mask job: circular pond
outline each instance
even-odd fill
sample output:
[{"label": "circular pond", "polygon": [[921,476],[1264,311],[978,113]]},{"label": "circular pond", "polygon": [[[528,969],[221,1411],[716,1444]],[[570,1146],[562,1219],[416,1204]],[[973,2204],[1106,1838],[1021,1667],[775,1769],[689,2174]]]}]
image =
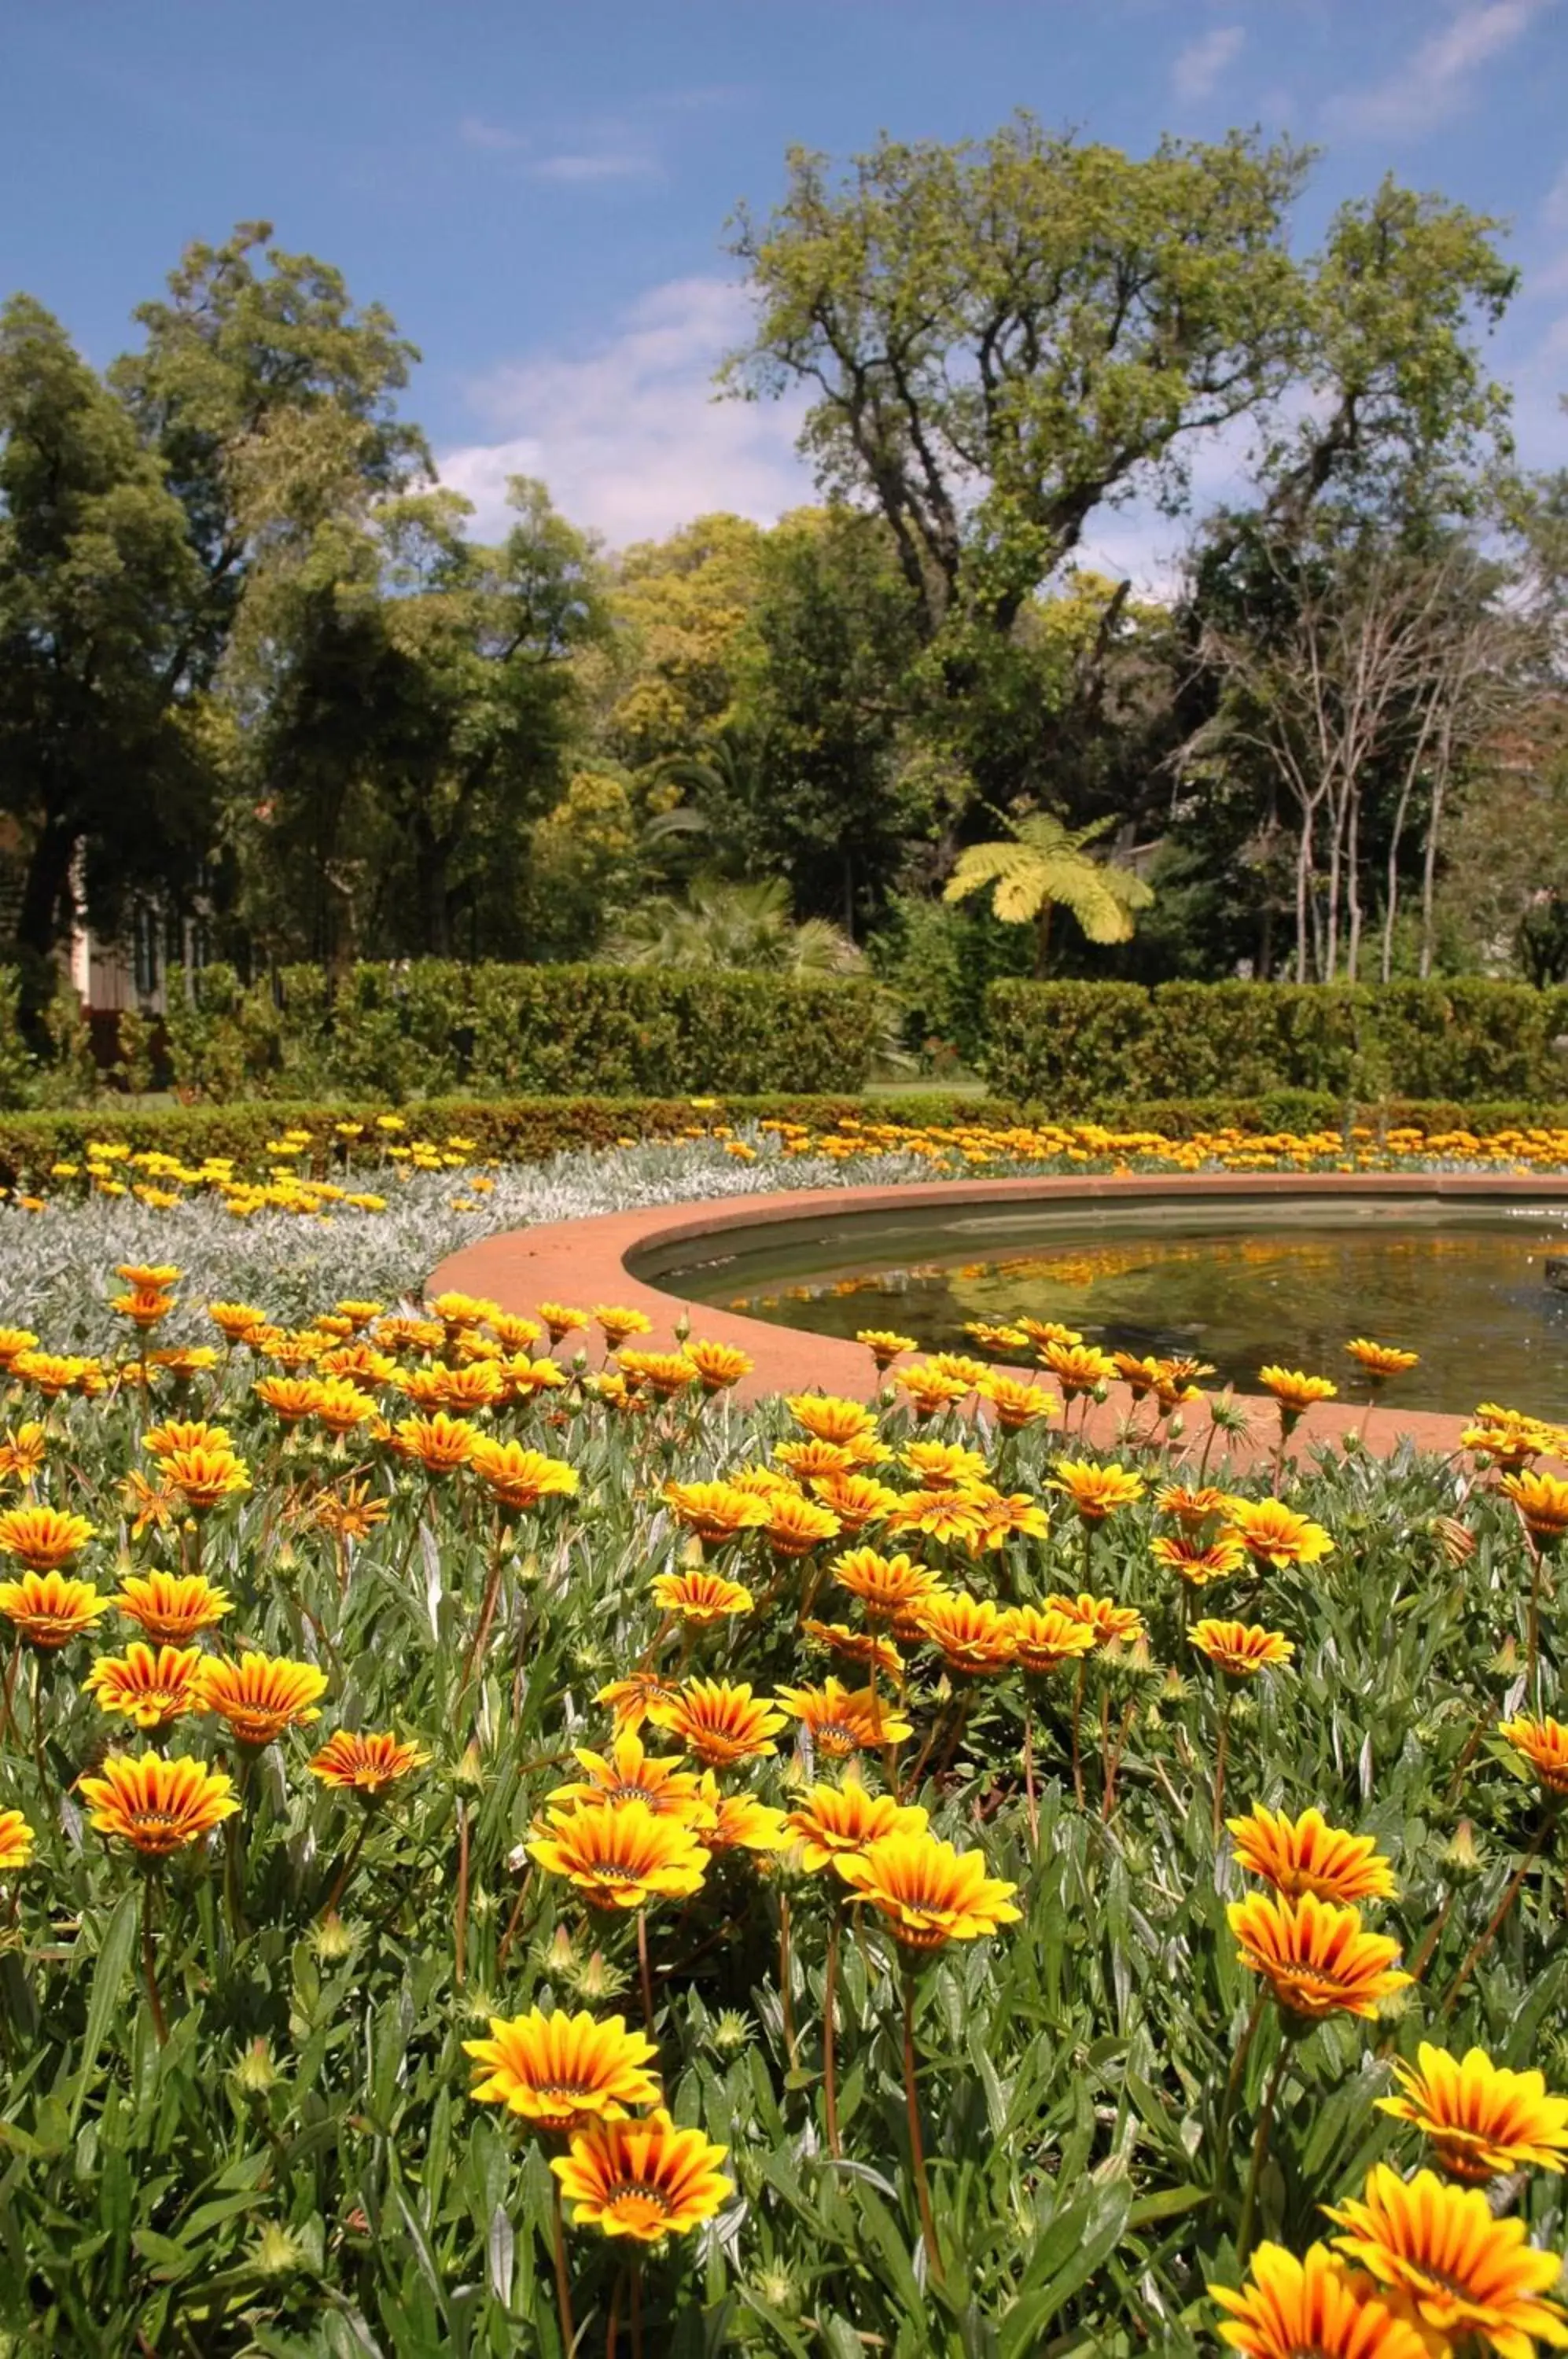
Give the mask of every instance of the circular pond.
[{"label": "circular pond", "polygon": [[1194,1353],[1215,1365],[1219,1381],[1250,1391],[1266,1360],[1334,1375],[1347,1398],[1365,1389],[1343,1346],[1349,1336],[1367,1335],[1419,1352],[1421,1365],[1397,1383],[1399,1407],[1464,1412],[1487,1397],[1552,1419],[1568,1419],[1568,1295],[1548,1284],[1547,1262],[1568,1256],[1568,1212],[1561,1206],[1437,1206],[1348,1199],[1141,1204],[1094,1211],[1004,1204],[822,1215],[650,1246],[630,1257],[633,1272],[693,1300],[783,1325],[844,1338],[864,1328],[897,1328],[929,1349],[973,1347],[965,1322],[1029,1316],[1063,1321],[1108,1350]]}]

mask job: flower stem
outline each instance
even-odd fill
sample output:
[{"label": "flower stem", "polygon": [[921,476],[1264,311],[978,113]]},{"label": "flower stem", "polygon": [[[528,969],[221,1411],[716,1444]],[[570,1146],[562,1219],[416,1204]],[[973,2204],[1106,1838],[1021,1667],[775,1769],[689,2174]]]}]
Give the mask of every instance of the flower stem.
[{"label": "flower stem", "polygon": [[1037,1854],[1039,1846],[1039,1814],[1035,1783],[1032,1720],[1032,1697],[1026,1685],[1023,1740],[1023,1757],[1026,1799],[1031,1854]]},{"label": "flower stem", "polygon": [[1076,1678],[1072,1722],[1071,1756],[1075,1800],[1080,1810],[1083,1809],[1085,1799],[1081,1754],[1081,1723],[1086,1686],[1087,1664],[1081,1659]]},{"label": "flower stem", "polygon": [[637,1910],[638,1963],[645,2017],[645,2028],[649,2038],[654,2038],[654,2010],[646,1908]]},{"label": "flower stem", "polygon": [[930,2273],[934,2281],[942,2282],[942,2268],[928,2180],[918,2099],[914,2037],[914,1975],[906,1966],[903,1974],[903,2066],[908,2126],[912,2167]]},{"label": "flower stem", "polygon": [[454,1981],[460,1990],[465,1985],[470,1870],[470,1827],[466,1801],[460,1799],[457,1806],[459,1854],[457,1888],[454,1921]]},{"label": "flower stem", "polygon": [[840,1933],[840,1913],[836,1901],[830,1901],[822,2001],[823,2073],[826,2135],[830,2155],[836,2160],[841,2153],[837,2103],[835,1999]]},{"label": "flower stem", "polygon": [[369,1832],[371,1811],[367,1806],[364,1810],[359,1830],[345,1855],[334,1882],[320,1913],[321,1919],[326,1919],[338,1910],[343,1895],[361,1856]]},{"label": "flower stem", "polygon": [[144,1976],[156,2038],[160,2049],[168,2044],[169,2029],[157,1980],[152,1928],[152,1902],[155,1875],[149,1871],[144,1878],[141,1912],[142,1958]]},{"label": "flower stem", "polygon": [[3,1695],[0,1699],[0,1739],[4,1738],[12,1720],[13,1702],[22,1649],[22,1639],[18,1631],[13,1646],[5,1677]]},{"label": "flower stem", "polygon": [[1283,2039],[1266,2087],[1254,2139],[1247,2187],[1245,2192],[1237,2247],[1238,2258],[1244,2266],[1252,2251],[1251,2231],[1261,2172],[1267,2152],[1275,2106],[1283,2073],[1290,2053],[1290,2040]]},{"label": "flower stem", "polygon": [[1488,1924],[1467,1952],[1438,2010],[1441,2019],[1450,2015],[1459,1994],[1475,1966],[1497,1936],[1512,1908],[1530,1868],[1539,1854],[1555,1821],[1556,1812],[1551,1809],[1544,1813],[1535,1833]]},{"label": "flower stem", "polygon": [[562,2206],[560,2182],[552,2171],[552,2241],[559,2321],[563,2353],[570,2354],[573,2348],[575,2334],[570,2277],[567,2262]]},{"label": "flower stem", "polygon": [[790,1911],[788,1894],[779,1893],[779,1978],[782,2028],[789,2067],[791,2073],[798,2069],[797,2042],[793,2014],[791,1943],[790,1939]]},{"label": "flower stem", "polygon": [[1224,1823],[1225,1791],[1231,1715],[1235,1690],[1227,1684],[1221,1712],[1214,1762],[1213,1804],[1213,1844],[1217,1852]]}]

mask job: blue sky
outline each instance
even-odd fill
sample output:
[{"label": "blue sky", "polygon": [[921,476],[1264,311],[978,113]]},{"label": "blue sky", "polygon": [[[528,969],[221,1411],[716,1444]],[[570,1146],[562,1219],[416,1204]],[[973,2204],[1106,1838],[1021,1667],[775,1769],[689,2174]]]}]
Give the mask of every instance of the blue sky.
[{"label": "blue sky", "polygon": [[[871,144],[878,130],[946,139],[985,133],[1018,105],[1138,151],[1165,130],[1203,137],[1254,123],[1324,147],[1300,222],[1303,245],[1340,196],[1373,186],[1385,170],[1507,217],[1526,287],[1493,350],[1496,370],[1515,386],[1519,448],[1537,465],[1568,459],[1556,398],[1568,375],[1568,0],[0,0],[10,103],[0,163],[0,292],[23,287],[51,306],[99,363],[129,342],[127,317],[192,236],[219,237],[240,217],[272,218],[280,243],[339,263],[357,298],[383,299],[424,353],[409,405],[487,525],[509,472],[543,473],[566,512],[621,544],[714,506],[768,517],[807,494],[788,410],[712,406],[707,380],[746,316],[721,233],[736,199],[768,203],[790,141],[841,153]],[[1147,577],[1159,571],[1156,527],[1138,516],[1105,518],[1090,541],[1103,561]]]}]

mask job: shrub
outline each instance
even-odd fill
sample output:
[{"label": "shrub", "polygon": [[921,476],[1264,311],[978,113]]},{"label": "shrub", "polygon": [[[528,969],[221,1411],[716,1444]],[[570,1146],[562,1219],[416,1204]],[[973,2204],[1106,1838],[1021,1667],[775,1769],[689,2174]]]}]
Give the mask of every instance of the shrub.
[{"label": "shrub", "polygon": [[1470,979],[1380,987],[1175,983],[1150,988],[1125,984],[1000,982],[988,992],[986,1074],[1001,1094],[1045,1103],[1062,1115],[1104,1113],[1138,1100],[1200,1097],[1217,1092],[1253,1098],[1281,1090],[1323,1093],[1336,1100],[1377,1103],[1395,1092],[1414,1100],[1543,1102],[1562,1095],[1568,1082],[1568,990]]}]

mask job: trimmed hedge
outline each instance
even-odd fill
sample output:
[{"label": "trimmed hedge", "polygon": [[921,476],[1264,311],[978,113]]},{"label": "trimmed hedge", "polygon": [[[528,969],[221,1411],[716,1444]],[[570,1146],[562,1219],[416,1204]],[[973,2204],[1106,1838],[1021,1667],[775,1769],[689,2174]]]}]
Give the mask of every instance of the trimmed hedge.
[{"label": "trimmed hedge", "polygon": [[[609,1147],[622,1142],[680,1137],[720,1121],[731,1125],[770,1119],[822,1131],[849,1121],[930,1129],[1010,1129],[1048,1120],[1047,1111],[1000,1099],[905,1093],[893,1100],[845,1095],[729,1096],[719,1113],[695,1110],[690,1098],[521,1098],[506,1100],[435,1099],[409,1110],[399,1140],[471,1141],[475,1158],[538,1162],[558,1152]],[[47,1183],[53,1163],[82,1163],[89,1141],[122,1143],[135,1150],[158,1150],[190,1164],[225,1155],[247,1169],[272,1160],[267,1147],[289,1126],[309,1129],[317,1142],[313,1165],[321,1173],[343,1152],[333,1125],[357,1120],[366,1127],[354,1157],[362,1167],[379,1151],[375,1118],[386,1103],[267,1102],[258,1104],[73,1110],[0,1114],[0,1181]],[[1228,1129],[1256,1136],[1342,1130],[1347,1107],[1328,1095],[1297,1092],[1250,1099],[1222,1097],[1128,1103],[1106,1125],[1119,1132],[1156,1132],[1174,1140]],[[1359,1120],[1378,1130],[1407,1127],[1431,1136],[1465,1129],[1479,1137],[1531,1126],[1568,1130],[1568,1103],[1542,1106],[1500,1102],[1476,1105],[1396,1101],[1355,1110]]]},{"label": "trimmed hedge", "polygon": [[1468,1104],[1502,1099],[1527,1104],[1560,1098],[1568,1087],[1568,987],[1543,991],[1515,983],[1467,981],[1367,986],[1303,986],[1248,983],[1163,984],[998,982],[987,993],[987,1080],[1006,1097],[1047,1103],[1063,1116],[1083,1116],[1151,1100],[1192,1100],[1218,1093],[1248,1099],[1280,1091],[1323,1093],[1334,1101],[1447,1100]]},{"label": "trimmed hedge", "polygon": [[333,984],[319,967],[293,966],[248,986],[222,964],[170,979],[166,1052],[175,1089],[222,1103],[243,1098],[376,1098],[383,1105],[466,1092],[484,1098],[563,1092],[656,1095],[859,1087],[868,1073],[878,1034],[877,987],[866,979],[423,961],[399,965],[356,965]]}]

